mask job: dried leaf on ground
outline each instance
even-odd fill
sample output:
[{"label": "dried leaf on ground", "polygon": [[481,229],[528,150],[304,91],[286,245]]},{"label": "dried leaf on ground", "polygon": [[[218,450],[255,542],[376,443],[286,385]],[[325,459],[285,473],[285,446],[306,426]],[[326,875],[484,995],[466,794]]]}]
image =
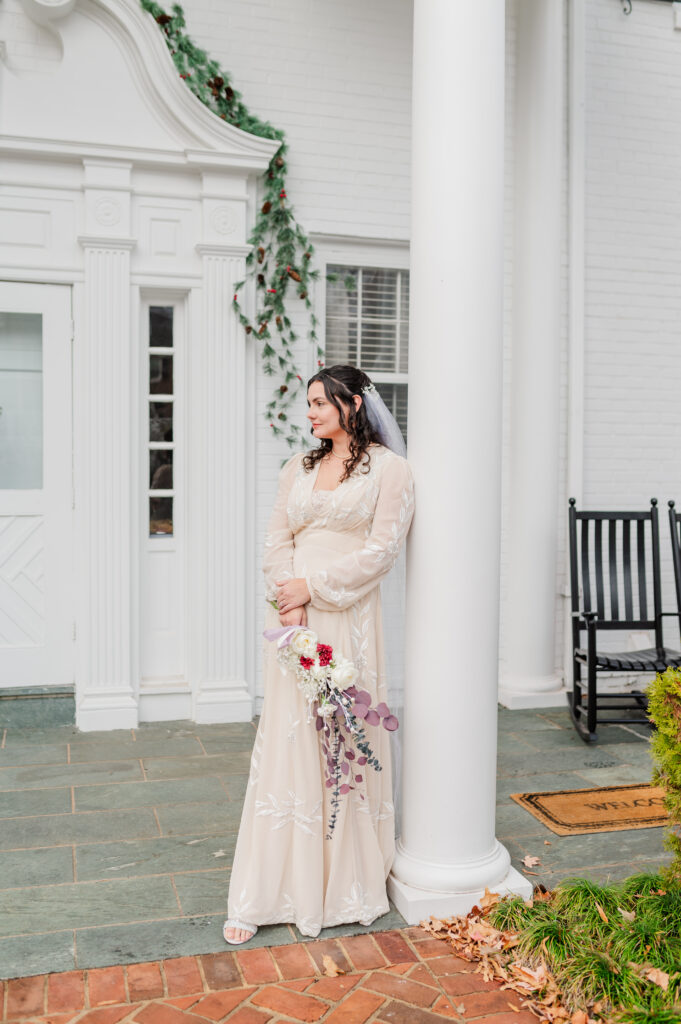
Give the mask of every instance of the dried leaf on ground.
[{"label": "dried leaf on ground", "polygon": [[619,907],[617,909],[622,916],[624,920],[630,923],[634,921],[636,917],[635,911],[627,911]]},{"label": "dried leaf on ground", "polygon": [[322,958],[323,974],[328,977],[336,977],[345,974],[344,970],[341,969],[329,955],[325,954]]},{"label": "dried leaf on ground", "polygon": [[499,894],[495,892],[491,892],[486,886],[484,894],[480,901],[480,906],[483,911],[488,911],[493,907],[500,902],[501,898]]},{"label": "dried leaf on ground", "polygon": [[522,859],[522,864],[527,868],[531,868],[538,865],[542,862],[539,857],[528,854]]},{"label": "dried leaf on ground", "polygon": [[642,971],[642,976],[652,983],[667,991],[669,983],[669,975],[665,972],[659,969],[652,967],[645,967]]},{"label": "dried leaf on ground", "polygon": [[609,923],[609,920],[602,907],[598,901],[594,900],[595,905],[600,918],[605,924]]}]

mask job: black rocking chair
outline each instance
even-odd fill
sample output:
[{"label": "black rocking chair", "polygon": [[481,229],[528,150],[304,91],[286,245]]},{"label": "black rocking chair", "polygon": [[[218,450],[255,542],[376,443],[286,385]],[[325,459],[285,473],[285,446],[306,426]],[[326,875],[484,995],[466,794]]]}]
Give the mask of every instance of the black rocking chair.
[{"label": "black rocking chair", "polygon": [[[648,723],[646,695],[640,690],[597,693],[597,673],[602,672],[644,673],[649,679],[670,666],[681,667],[681,652],[664,648],[663,641],[660,572],[659,525],[657,500],[652,498],[650,512],[577,512],[575,499],[570,499],[569,530],[573,664],[573,691],[569,702],[573,722],[581,738],[587,743],[597,739],[597,724],[615,724]],[[654,631],[656,647],[624,652],[598,650],[597,638],[600,631]],[[617,712],[639,710],[639,717],[617,716]],[[681,594],[681,577],[677,572],[677,593]],[[582,665],[586,668],[586,688],[582,680]],[[585,648],[581,644],[582,631],[587,633]],[[681,570],[681,553],[679,549],[679,574]],[[580,608],[580,583],[583,598]],[[676,532],[677,549],[680,538]]]}]

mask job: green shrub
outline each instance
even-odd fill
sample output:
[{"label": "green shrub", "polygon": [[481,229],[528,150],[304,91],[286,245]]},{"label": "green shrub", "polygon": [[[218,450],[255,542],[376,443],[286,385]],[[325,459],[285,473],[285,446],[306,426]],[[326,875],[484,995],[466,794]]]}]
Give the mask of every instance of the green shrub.
[{"label": "green shrub", "polygon": [[648,689],[649,715],[657,729],[652,742],[652,755],[655,762],[653,782],[665,790],[665,805],[670,817],[670,831],[664,844],[674,853],[674,859],[665,873],[668,877],[681,879],[681,669],[668,669],[663,673],[658,675]]}]

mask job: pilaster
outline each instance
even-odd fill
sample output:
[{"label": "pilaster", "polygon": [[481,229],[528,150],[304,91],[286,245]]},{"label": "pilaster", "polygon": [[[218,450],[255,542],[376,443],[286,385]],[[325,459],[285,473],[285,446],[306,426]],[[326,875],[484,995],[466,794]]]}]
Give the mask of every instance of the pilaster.
[{"label": "pilaster", "polygon": [[192,595],[197,604],[193,690],[194,721],[207,723],[250,720],[254,702],[246,675],[247,572],[254,571],[245,545],[246,517],[253,501],[247,490],[246,454],[247,404],[246,340],[231,307],[236,283],[245,277],[246,235],[246,182],[242,175],[232,176],[203,172],[203,241],[196,247],[204,262],[199,333],[194,340],[192,358],[192,401],[198,415],[193,450],[199,457],[191,492],[196,560],[192,554],[193,570]]},{"label": "pilaster", "polygon": [[76,508],[79,587],[77,695],[77,725],[84,730],[127,728],[138,724],[134,679],[131,600],[132,522],[135,459],[131,424],[137,419],[131,384],[131,352],[134,341],[130,311],[130,253],[136,242],[130,236],[130,165],[122,162],[85,161],[85,233],[78,238],[84,251],[83,309],[75,339],[74,364],[76,379]]}]

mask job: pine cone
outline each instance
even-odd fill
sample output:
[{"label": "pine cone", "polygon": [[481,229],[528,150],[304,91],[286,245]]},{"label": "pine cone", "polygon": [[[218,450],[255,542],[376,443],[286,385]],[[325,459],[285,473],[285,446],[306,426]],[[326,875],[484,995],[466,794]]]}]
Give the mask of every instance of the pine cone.
[{"label": "pine cone", "polygon": [[267,214],[270,212],[271,208],[271,203],[268,199],[263,205],[261,209],[262,214]]},{"label": "pine cone", "polygon": [[279,389],[280,393],[283,394],[287,392],[288,390],[288,386],[284,384],[282,384]]},{"label": "pine cone", "polygon": [[258,263],[262,264],[265,256],[265,251],[264,247],[260,246],[257,250],[257,257]]},{"label": "pine cone", "polygon": [[172,21],[172,17],[165,13],[157,16],[156,20],[159,25],[164,26],[168,24],[168,23]]},{"label": "pine cone", "polygon": [[302,300],[303,299],[307,298],[308,293],[304,290],[303,290],[299,292],[299,296]]},{"label": "pine cone", "polygon": [[249,325],[248,324],[245,328],[245,333],[247,334],[251,334],[252,332],[252,327]]},{"label": "pine cone", "polygon": [[265,278],[263,274],[262,273],[257,275],[257,282],[259,286],[264,286],[265,284]]},{"label": "pine cone", "polygon": [[287,267],[287,272],[290,277],[297,282],[301,282],[302,279],[298,272],[290,267]]},{"label": "pine cone", "polygon": [[278,156],[275,161],[275,165],[280,168],[284,166],[285,161],[284,161],[283,157],[279,156]]}]

